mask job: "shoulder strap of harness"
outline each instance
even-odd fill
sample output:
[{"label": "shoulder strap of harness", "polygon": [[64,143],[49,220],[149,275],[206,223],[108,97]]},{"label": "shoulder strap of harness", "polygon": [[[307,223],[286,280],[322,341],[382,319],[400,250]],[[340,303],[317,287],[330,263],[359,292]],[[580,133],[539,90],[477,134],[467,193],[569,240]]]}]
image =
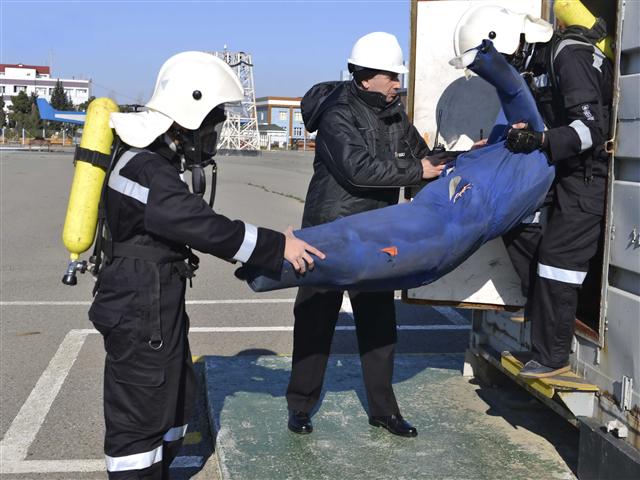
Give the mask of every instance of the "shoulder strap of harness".
[{"label": "shoulder strap of harness", "polygon": [[84,148],[79,145],[76,145],[74,156],[74,165],[76,161],[83,161],[102,168],[107,171],[111,160],[112,155],[107,155],[98,151],[91,150]]},{"label": "shoulder strap of harness", "polygon": [[[112,152],[101,191],[98,213],[98,225],[94,250],[92,257],[92,273],[97,276],[101,269],[103,255],[109,259],[112,258],[111,251],[106,247],[111,241],[115,237],[107,220],[107,213],[106,211],[109,181],[114,170],[121,160],[127,161],[142,151],[141,149],[125,148],[119,137],[116,136],[112,149]],[[117,229],[119,205],[113,213],[115,220],[113,227]]]},{"label": "shoulder strap of harness", "polygon": [[561,51],[566,47],[570,45],[582,45],[592,47],[596,55],[600,54],[604,56],[595,45],[600,41],[607,36],[606,22],[601,18],[597,18],[595,24],[590,28],[574,25],[567,28],[562,33],[555,33],[552,39],[552,47],[548,59],[548,70],[553,91],[554,97],[559,90],[558,80],[555,71],[554,62]]},{"label": "shoulder strap of harness", "polygon": [[[107,204],[107,198],[109,194],[109,189],[114,172],[118,175],[121,168],[123,168],[133,157],[146,150],[137,148],[130,147],[122,152],[117,158],[105,179],[103,186],[103,197],[105,209]],[[120,203],[116,203],[115,211],[110,211],[112,218],[112,225],[109,225],[109,221],[104,221],[107,228],[107,232],[110,238],[117,238],[117,232],[113,231],[119,223]]]},{"label": "shoulder strap of harness", "polygon": [[[595,44],[607,36],[606,22],[602,19],[597,17],[595,24],[590,28],[575,25],[567,28],[562,32],[554,35],[552,41],[552,47],[549,51],[548,60],[548,69],[550,80],[554,110],[566,121],[563,99],[561,98],[559,82],[556,74],[554,64],[557,57],[564,48],[571,45],[580,45],[589,47],[593,49],[594,55],[598,55],[605,59],[605,55],[600,51]],[[593,159],[594,153],[584,160],[584,177],[585,183],[589,183],[593,177]],[[595,150],[604,150],[604,145],[601,147],[596,147]]]},{"label": "shoulder strap of harness", "polygon": [[108,226],[106,223],[106,193],[109,178],[114,167],[120,157],[124,152],[120,138],[116,136],[112,149],[109,161],[105,168],[106,172],[101,191],[98,209],[98,226],[96,234],[96,240],[93,253],[91,260],[93,264],[91,271],[94,276],[97,276],[101,267],[103,250],[102,245],[104,239],[109,237],[108,230]]}]

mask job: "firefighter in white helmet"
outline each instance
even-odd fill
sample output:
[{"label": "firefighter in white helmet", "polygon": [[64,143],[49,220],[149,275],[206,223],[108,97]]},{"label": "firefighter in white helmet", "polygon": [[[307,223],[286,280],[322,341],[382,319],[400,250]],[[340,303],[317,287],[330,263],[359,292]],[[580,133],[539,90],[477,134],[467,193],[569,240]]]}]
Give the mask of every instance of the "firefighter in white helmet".
[{"label": "firefighter in white helmet", "polygon": [[[492,40],[497,50],[506,55],[512,64],[527,80],[548,129],[544,132],[535,132],[518,123],[508,132],[506,146],[515,153],[542,150],[556,167],[556,180],[539,215],[532,216],[531,223],[522,225],[504,237],[513,263],[521,278],[524,292],[528,299],[525,315],[532,323],[533,359],[526,364],[519,375],[528,378],[548,377],[569,371],[569,355],[574,332],[579,290],[585,297],[599,298],[597,269],[588,277],[589,268],[602,246],[602,233],[609,157],[605,144],[609,137],[613,87],[613,71],[611,63],[596,45],[606,36],[606,26],[601,19],[589,28],[572,25],[555,34],[551,25],[546,21],[500,7],[486,5],[471,9],[461,19],[456,29],[454,47],[458,55],[480,44],[484,38]],[[556,16],[562,16],[558,10],[564,2],[556,2]],[[586,310],[599,311],[596,305]]]},{"label": "firefighter in white helmet", "polygon": [[224,103],[238,101],[244,96],[242,86],[229,66],[213,55],[201,52],[182,52],[168,59],[160,70],[153,95],[142,113],[112,113],[111,122],[124,148],[108,176],[104,202],[108,235],[104,244],[105,264],[98,277],[95,298],[89,312],[90,319],[103,336],[106,353],[104,386],[105,454],[109,479],[169,479],[169,467],[181,444],[187,428],[194,396],[195,382],[187,335],[189,323],[185,308],[185,280],[192,277],[198,261],[191,249],[216,256],[279,271],[284,257],[301,273],[314,265],[312,254],[323,258],[322,253],[292,235],[259,227],[215,213],[199,195],[192,193],[180,175],[182,169],[202,166],[215,154],[220,128],[225,118]]},{"label": "firefighter in white helmet", "polygon": [[[421,180],[438,176],[443,166],[433,166],[427,158],[430,149],[409,121],[397,92],[401,85],[399,75],[409,72],[404,64],[402,50],[395,36],[384,32],[373,32],[357,40],[348,59],[348,66],[354,81],[321,83],[311,88],[300,103],[307,131],[317,131],[314,171],[308,190],[302,222],[303,228],[332,221],[340,217],[397,204],[400,187],[420,184]],[[312,432],[311,412],[319,400],[333,335],[343,298],[343,292],[300,287],[294,307],[295,322],[292,372],[286,396],[289,409],[288,429],[296,433],[307,434]],[[417,435],[417,430],[401,416],[392,385],[396,333],[394,292],[350,292],[358,340],[371,425],[382,427],[394,434],[411,437]]]}]

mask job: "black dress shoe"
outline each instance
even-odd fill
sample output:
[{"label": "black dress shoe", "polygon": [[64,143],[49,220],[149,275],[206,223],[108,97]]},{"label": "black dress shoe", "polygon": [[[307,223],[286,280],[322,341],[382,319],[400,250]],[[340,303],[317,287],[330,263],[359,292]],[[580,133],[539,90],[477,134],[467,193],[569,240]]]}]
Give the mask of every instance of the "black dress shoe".
[{"label": "black dress shoe", "polygon": [[369,418],[369,424],[373,426],[386,428],[386,430],[395,435],[406,437],[415,437],[418,435],[416,428],[406,421],[399,413],[395,415],[385,416],[373,416]]},{"label": "black dress shoe", "polygon": [[312,422],[308,413],[299,411],[291,411],[289,414],[288,425],[288,429],[293,432],[299,434],[310,434],[313,430]]}]

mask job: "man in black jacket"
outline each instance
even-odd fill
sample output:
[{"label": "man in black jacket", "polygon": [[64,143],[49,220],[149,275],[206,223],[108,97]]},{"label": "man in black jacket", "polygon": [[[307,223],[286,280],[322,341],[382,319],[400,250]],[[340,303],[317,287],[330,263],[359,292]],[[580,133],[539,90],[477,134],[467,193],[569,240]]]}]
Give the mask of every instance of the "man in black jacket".
[{"label": "man in black jacket", "polygon": [[195,382],[188,340],[189,320],[185,310],[185,278],[192,278],[195,259],[191,248],[219,257],[279,271],[284,257],[300,272],[314,265],[309,252],[324,256],[289,232],[285,234],[256,226],[215,213],[200,196],[191,192],[181,177],[181,169],[199,166],[215,155],[220,126],[224,120],[224,102],[242,100],[244,90],[230,67],[213,55],[201,52],[183,52],[170,58],[161,68],[154,93],[144,112],[111,114],[111,122],[125,147],[108,177],[106,193],[106,217],[109,235],[105,248],[107,263],[99,274],[95,298],[89,312],[90,319],[103,336],[106,353],[104,381],[105,455],[109,479],[169,479],[169,465],[177,454],[187,429],[193,401]]},{"label": "man in black jacket", "polygon": [[[359,39],[354,46],[348,64],[354,80],[350,82],[327,82],[312,87],[302,100],[302,113],[308,131],[317,131],[314,170],[306,198],[302,228],[325,223],[349,215],[392,205],[398,203],[399,187],[419,184],[421,180],[439,176],[443,166],[433,166],[426,157],[430,150],[408,119],[396,90],[400,87],[399,74],[407,73],[400,46],[394,36],[384,32],[374,32]],[[292,373],[287,392],[287,401],[290,412],[288,426],[294,433],[312,433],[310,413],[319,399],[333,335],[343,299],[343,292],[301,287],[298,293],[294,308],[295,323]],[[355,322],[371,425],[380,426],[397,435],[416,436],[417,430],[402,418],[393,392],[392,381],[396,335],[394,291],[384,292],[349,292]]]},{"label": "man in black jacket", "polygon": [[465,15],[458,28],[459,53],[476,46],[485,38],[493,39],[494,44],[529,81],[529,85],[548,130],[544,132],[533,132],[523,124],[515,124],[508,134],[506,144],[511,151],[527,153],[539,149],[546,153],[550,162],[556,166],[556,178],[542,216],[547,226],[523,225],[506,237],[508,250],[528,295],[526,317],[532,321],[532,341],[534,357],[521,369],[520,376],[528,378],[548,377],[569,371],[569,357],[574,330],[579,291],[588,273],[590,261],[596,256],[601,246],[609,157],[604,148],[610,133],[610,120],[613,89],[613,71],[611,63],[595,44],[607,31],[599,21],[592,30],[574,26],[554,35],[552,26],[543,20],[514,12],[497,6],[482,6]]}]

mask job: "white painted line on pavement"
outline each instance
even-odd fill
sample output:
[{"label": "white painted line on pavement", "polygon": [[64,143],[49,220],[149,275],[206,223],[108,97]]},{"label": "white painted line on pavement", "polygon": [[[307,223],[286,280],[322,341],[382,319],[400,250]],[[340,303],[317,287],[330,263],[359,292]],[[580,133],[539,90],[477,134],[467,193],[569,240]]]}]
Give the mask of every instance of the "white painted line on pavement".
[{"label": "white painted line on pavement", "polygon": [[[290,304],[295,302],[295,299],[225,299],[221,300],[187,300],[186,305],[224,305],[237,304],[241,305],[248,304]],[[90,306],[92,302],[88,301],[1,301],[0,306]],[[452,307],[430,306],[436,311],[447,318],[453,325],[469,325],[471,322]],[[342,302],[341,311],[353,317],[352,306],[349,297],[345,295]],[[248,331],[270,331],[268,330],[245,330]],[[281,331],[279,330],[270,330],[273,331]]]},{"label": "white painted line on pavement", "polygon": [[[254,326],[250,327],[191,327],[189,333],[240,333],[263,332],[293,332],[293,326]],[[437,324],[435,325],[398,325],[396,329],[404,331],[444,331],[467,330],[471,329],[470,325],[461,325]],[[346,326],[336,326],[336,330],[341,331],[355,331],[355,326],[348,325]],[[77,329],[76,332],[83,334],[95,334],[100,333],[93,329]]]},{"label": "white painted line on pavement", "polygon": [[[293,332],[293,326],[254,326],[250,327],[191,327],[189,333],[240,333],[263,332]],[[467,330],[471,329],[470,325],[434,324],[436,325],[398,325],[397,330],[419,331],[424,330],[428,331]],[[98,334],[99,332],[93,329],[77,329],[72,331],[85,335],[90,334]],[[336,330],[347,331],[355,331],[355,326],[348,325],[346,326],[336,326]]]},{"label": "white painted line on pavement", "polygon": [[204,462],[204,458],[201,456],[180,456],[175,458],[171,465],[171,468],[200,468]]},{"label": "white painted line on pavement", "polygon": [[189,329],[189,333],[233,333],[256,332],[288,332],[293,331],[293,326],[268,326],[266,327],[192,327]]},{"label": "white painted line on pavement", "polygon": [[[186,305],[205,305],[228,304],[271,304],[294,303],[295,299],[225,299],[221,300],[187,300]],[[90,301],[0,301],[0,306],[89,306],[93,303]]]},{"label": "white painted line on pavement", "polygon": [[87,306],[91,305],[92,301],[1,301],[0,306]]},{"label": "white painted line on pavement", "polygon": [[[440,314],[446,317],[452,324],[457,325],[470,325],[470,321],[461,314],[453,307],[435,306],[429,306],[433,309]],[[351,303],[349,298],[345,293],[342,303],[341,307],[341,311],[353,316],[353,311]],[[395,297],[396,300],[400,300],[400,297]]]},{"label": "white painted line on pavement", "polygon": [[[105,466],[104,460],[33,460],[25,461],[29,448],[41,427],[60,389],[77,358],[88,334],[99,333],[92,329],[76,329],[68,332],[61,344],[18,413],[11,424],[0,444],[0,473],[7,474],[69,472],[82,472],[105,471]],[[203,462],[203,457],[177,457],[172,464],[175,468],[199,468]]]},{"label": "white painted line on pavement", "polygon": [[40,428],[51,406],[76,359],[87,335],[84,331],[71,330],[65,337],[58,349],[10,426],[0,444],[0,457],[4,462],[19,461],[26,458],[28,449]]},{"label": "white painted line on pavement", "polygon": [[[295,302],[295,299],[224,299],[220,300],[187,300],[186,305],[224,305],[237,304],[241,305],[248,304],[290,304]],[[90,306],[92,301],[0,301],[0,306]],[[471,322],[452,307],[430,306],[436,311],[456,325],[467,325]],[[341,311],[353,315],[351,303],[347,295],[345,295],[341,306]]]},{"label": "white painted line on pavement", "polygon": [[[190,327],[190,333],[232,333],[255,332],[293,332],[293,326],[267,326],[265,327]],[[430,331],[465,330],[470,330],[470,325],[456,325],[443,324],[439,325],[398,325],[397,330],[416,331]],[[354,331],[356,326],[336,326],[336,330],[347,331]]]},{"label": "white painted line on pavement", "polygon": [[45,473],[91,472],[106,471],[105,460],[30,460],[28,461],[3,461],[0,467],[1,473],[6,474]]},{"label": "white painted line on pavement", "polygon": [[[39,460],[17,461],[3,461],[0,469],[0,473],[5,474],[46,473],[94,472],[102,472],[106,471],[104,460],[85,459],[81,460]],[[204,458],[200,456],[180,456],[175,458],[171,465],[172,469],[189,468],[200,468],[204,462]]]},{"label": "white painted line on pavement", "polygon": [[187,300],[186,303],[188,305],[201,305],[224,304],[273,304],[290,303],[294,303],[296,299],[230,299],[226,300]]},{"label": "white painted line on pavement", "polygon": [[[99,333],[93,329],[75,329],[69,331],[10,426],[0,444],[0,472],[16,474],[25,473],[81,472],[104,471],[104,462],[100,460],[33,460],[25,461],[29,448],[41,427],[62,385],[69,373],[88,335]],[[265,327],[192,327],[189,332],[198,333],[215,333],[293,331],[293,326],[267,326]],[[424,331],[470,330],[470,325],[399,325],[397,330]],[[265,299],[268,301],[242,300],[202,301],[197,303],[293,303],[294,299]],[[202,463],[202,457],[178,457],[174,463],[177,468],[199,467]],[[356,326],[336,326],[337,331],[354,331]],[[78,304],[82,302],[50,302],[45,305]],[[17,302],[2,302],[3,305],[9,303],[13,304]],[[35,303],[25,303],[31,306]],[[39,305],[44,302],[34,302]]]},{"label": "white painted line on pavement", "polygon": [[398,325],[397,328],[398,330],[417,331],[423,330],[430,331],[441,331],[462,330],[466,331],[470,330],[471,326],[469,325],[457,325],[442,324],[438,325]]}]

